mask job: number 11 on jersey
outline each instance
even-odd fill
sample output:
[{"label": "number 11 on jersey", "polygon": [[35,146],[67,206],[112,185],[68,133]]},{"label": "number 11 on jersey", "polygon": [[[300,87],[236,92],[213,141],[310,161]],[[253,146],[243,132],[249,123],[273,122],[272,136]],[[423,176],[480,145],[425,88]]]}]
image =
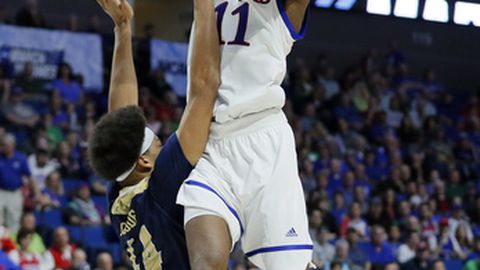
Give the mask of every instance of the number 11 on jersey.
[{"label": "number 11 on jersey", "polygon": [[231,12],[231,15],[234,16],[239,15],[239,20],[237,30],[235,37],[235,39],[226,43],[223,39],[222,36],[222,25],[225,14],[229,3],[227,2],[223,2],[216,7],[215,10],[217,13],[217,27],[219,36],[220,44],[234,45],[249,46],[250,44],[245,39],[249,14],[249,4],[250,3],[246,2]]}]

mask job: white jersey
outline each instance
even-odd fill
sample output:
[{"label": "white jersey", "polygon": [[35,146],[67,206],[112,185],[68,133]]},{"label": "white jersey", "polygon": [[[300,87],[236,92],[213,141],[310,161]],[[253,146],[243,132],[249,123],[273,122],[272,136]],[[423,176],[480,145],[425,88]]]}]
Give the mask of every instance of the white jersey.
[{"label": "white jersey", "polygon": [[218,98],[215,105],[214,114],[216,122],[222,123],[251,114],[274,108],[282,109],[285,102],[285,93],[281,86],[286,73],[286,59],[295,41],[302,38],[305,27],[305,23],[298,34],[289,21],[283,6],[283,0],[215,0],[217,19],[221,42],[221,84]]}]

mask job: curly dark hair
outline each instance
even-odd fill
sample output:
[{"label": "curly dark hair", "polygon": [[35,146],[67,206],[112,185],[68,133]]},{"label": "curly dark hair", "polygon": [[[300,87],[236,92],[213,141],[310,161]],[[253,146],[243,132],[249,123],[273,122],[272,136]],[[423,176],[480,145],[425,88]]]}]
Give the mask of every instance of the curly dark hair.
[{"label": "curly dark hair", "polygon": [[98,175],[109,180],[113,180],[129,169],[135,163],[139,156],[144,137],[144,131],[146,124],[146,120],[143,112],[141,108],[137,106],[129,106],[109,113],[103,116],[95,126],[94,131],[88,143],[88,155],[91,166]]}]

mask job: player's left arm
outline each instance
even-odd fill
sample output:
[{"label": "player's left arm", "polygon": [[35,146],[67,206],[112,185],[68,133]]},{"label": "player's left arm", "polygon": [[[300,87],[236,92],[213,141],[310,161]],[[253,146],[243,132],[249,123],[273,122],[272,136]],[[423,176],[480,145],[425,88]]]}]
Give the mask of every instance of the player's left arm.
[{"label": "player's left arm", "polygon": [[310,2],[309,0],[284,0],[285,2],[285,7],[287,15],[291,23],[297,32],[301,32],[303,24],[306,14],[307,9]]},{"label": "player's left arm", "polygon": [[110,84],[109,101],[108,108],[109,112],[131,105],[138,105],[138,90],[137,79],[133,60],[132,43],[131,21],[133,17],[133,10],[127,0],[96,0],[99,4],[112,19],[115,25],[115,44],[112,65]]}]

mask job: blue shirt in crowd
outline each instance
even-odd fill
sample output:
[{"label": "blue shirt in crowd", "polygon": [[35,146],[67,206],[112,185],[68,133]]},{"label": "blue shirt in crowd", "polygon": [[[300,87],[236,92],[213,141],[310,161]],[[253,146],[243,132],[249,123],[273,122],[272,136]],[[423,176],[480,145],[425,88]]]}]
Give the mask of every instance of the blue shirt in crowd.
[{"label": "blue shirt in crowd", "polygon": [[395,260],[393,249],[390,244],[387,243],[383,243],[380,249],[381,250],[376,250],[375,244],[371,243],[367,246],[367,250],[368,260],[374,265],[385,265],[394,262]]},{"label": "blue shirt in crowd", "polygon": [[0,269],[3,270],[21,270],[21,268],[15,265],[9,258],[7,254],[0,249]]},{"label": "blue shirt in crowd", "polygon": [[80,85],[76,82],[70,82],[69,84],[65,84],[62,80],[56,80],[53,84],[53,89],[58,90],[63,100],[70,103],[77,103],[80,101],[81,95],[81,90],[82,92]]},{"label": "blue shirt in crowd", "polygon": [[28,166],[26,157],[23,153],[16,151],[13,156],[9,158],[4,155],[0,155],[0,189],[12,191],[18,190],[23,184],[22,176],[30,176],[31,174],[30,170]]}]

